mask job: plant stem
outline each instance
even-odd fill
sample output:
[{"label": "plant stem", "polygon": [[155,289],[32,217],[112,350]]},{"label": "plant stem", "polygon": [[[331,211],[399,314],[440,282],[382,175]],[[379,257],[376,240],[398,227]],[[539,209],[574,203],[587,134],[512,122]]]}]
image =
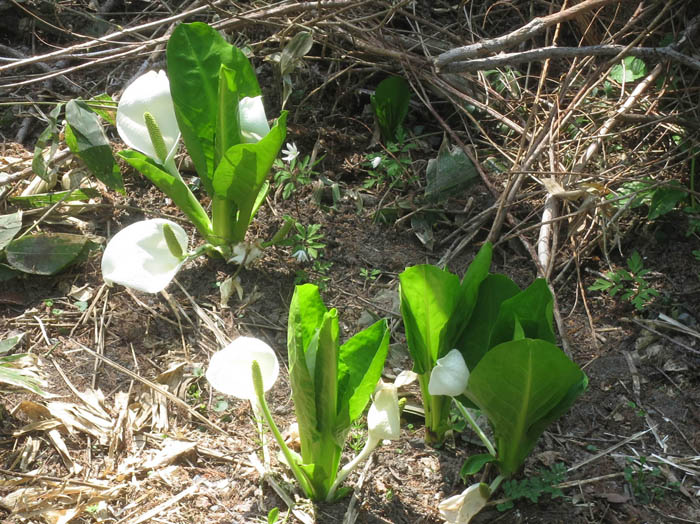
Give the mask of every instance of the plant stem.
[{"label": "plant stem", "polygon": [[301,469],[297,463],[295,458],[287,446],[270,412],[264,396],[261,373],[259,365],[257,361],[253,361],[252,369],[255,392],[257,399],[263,415],[267,423],[289,466],[307,497],[314,499],[317,497],[313,486],[306,475]]},{"label": "plant stem", "polygon": [[231,203],[225,199],[216,195],[212,195],[212,219],[213,239],[217,245],[227,245],[231,243],[233,228],[235,224],[235,219]]},{"label": "plant stem", "polygon": [[490,454],[495,457],[497,454],[495,448],[483,431],[478,425],[466,408],[456,398],[452,398],[459,411],[482,441]]},{"label": "plant stem", "polygon": [[353,469],[354,469],[363,461],[368,458],[372,451],[377,447],[379,440],[374,439],[370,436],[368,436],[368,440],[362,450],[348,463],[339,471],[336,479],[330,489],[326,498],[326,502],[332,502],[336,491],[341,484]]},{"label": "plant stem", "polygon": [[489,488],[491,492],[491,494],[495,493],[498,488],[499,488],[501,483],[504,479],[505,478],[504,476],[499,474],[491,483],[489,486]]},{"label": "plant stem", "polygon": [[259,399],[256,397],[249,400],[255,417],[255,421],[257,426],[261,441],[263,457],[263,464],[267,472],[270,470],[270,455],[263,426],[263,422],[264,416],[262,407]]},{"label": "plant stem", "polygon": [[437,447],[441,446],[445,438],[445,433],[448,428],[445,418],[445,406],[449,406],[450,397],[440,396],[434,396],[429,393],[428,386],[430,376],[429,372],[418,376],[418,380],[420,385],[422,396],[425,415],[425,443],[433,447]]}]

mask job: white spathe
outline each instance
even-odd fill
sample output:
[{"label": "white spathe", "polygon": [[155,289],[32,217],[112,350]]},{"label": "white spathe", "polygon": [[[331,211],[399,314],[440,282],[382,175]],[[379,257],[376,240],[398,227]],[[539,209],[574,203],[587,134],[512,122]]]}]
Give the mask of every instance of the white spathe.
[{"label": "white spathe", "polygon": [[[162,164],[173,159],[176,151],[180,133],[176,118],[168,79],[165,72],[161,71],[150,71],[140,76],[125,89],[122,95],[117,108],[116,124],[118,132],[124,143]],[[152,143],[144,117],[146,111],[152,115],[160,130],[167,150],[167,158],[165,162],[159,158]]]},{"label": "white spathe", "polygon": [[244,97],[239,102],[239,121],[241,132],[242,141],[245,143],[255,143],[261,140],[270,131],[261,96],[255,97]]},{"label": "white spathe", "polygon": [[456,349],[452,349],[448,354],[437,360],[436,364],[431,373],[428,388],[430,395],[446,395],[454,397],[461,395],[466,389],[469,376],[469,370],[460,351]]},{"label": "white spathe", "polygon": [[105,282],[110,285],[117,283],[136,290],[152,293],[162,291],[171,281],[186,259],[174,256],[168,246],[163,229],[165,224],[169,225],[181,247],[184,254],[188,252],[188,237],[184,229],[174,222],[163,219],[151,219],[134,223],[119,231],[107,244],[102,259],[102,272]]},{"label": "white spathe", "polygon": [[438,509],[442,517],[450,524],[468,524],[473,517],[486,506],[490,494],[490,490],[487,484],[481,483],[470,486],[460,494],[445,499],[438,504]]},{"label": "white spathe", "polygon": [[369,435],[369,439],[378,442],[384,440],[394,440],[399,438],[400,432],[400,418],[397,389],[396,385],[392,383],[387,384],[380,380],[374,394],[374,400],[368,412],[367,419]]},{"label": "white spathe", "polygon": [[253,382],[252,369],[252,361],[257,361],[261,372],[264,391],[268,391],[276,382],[279,372],[279,365],[277,357],[274,351],[268,344],[257,338],[243,336],[237,338],[226,347],[212,355],[209,366],[206,372],[206,377],[214,389],[222,393],[242,399],[255,400],[256,396]]}]

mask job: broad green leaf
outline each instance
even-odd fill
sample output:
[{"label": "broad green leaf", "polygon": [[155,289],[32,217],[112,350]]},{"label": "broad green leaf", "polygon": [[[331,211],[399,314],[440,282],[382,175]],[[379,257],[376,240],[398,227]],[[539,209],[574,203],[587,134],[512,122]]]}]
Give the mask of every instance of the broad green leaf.
[{"label": "broad green leaf", "polygon": [[[51,174],[48,165],[58,149],[59,139],[59,132],[58,119],[64,104],[60,103],[48,114],[48,125],[39,136],[35,146],[32,164],[32,171],[46,182],[50,182]],[[44,158],[44,151],[48,148],[47,158]]]},{"label": "broad green leaf", "polygon": [[204,238],[209,239],[212,233],[212,227],[208,216],[197,199],[186,184],[180,179],[165,171],[146,155],[134,150],[125,150],[118,153],[122,158],[145,176],[170,198],[175,204],[190,220]]},{"label": "broad green leaf", "polygon": [[8,281],[22,274],[20,272],[13,269],[9,266],[5,264],[0,263],[0,282]]},{"label": "broad green leaf", "polygon": [[63,233],[43,233],[24,237],[11,241],[6,248],[6,255],[8,263],[14,268],[25,273],[43,275],[53,275],[59,272],[76,260],[86,246],[87,240],[86,236]]},{"label": "broad green leaf", "polygon": [[[457,304],[454,309],[455,314],[451,319],[448,324],[444,350],[446,352],[454,348],[459,348],[458,342],[472,315],[479,295],[479,290],[482,283],[488,276],[492,257],[492,244],[487,242],[481,248],[470,265],[462,281],[460,288],[460,293]],[[437,358],[444,356],[442,353]]]},{"label": "broad green leaf", "polygon": [[215,138],[219,99],[219,75],[221,64],[236,72],[236,83],[240,97],[254,97],[261,94],[254,71],[248,60],[240,50],[226,42],[224,38],[214,29],[204,23],[196,22],[177,26],[168,42],[167,51],[168,75],[177,119],[184,142],[207,192],[213,195],[212,178],[215,168]]},{"label": "broad green leaf", "polygon": [[631,56],[628,56],[623,59],[621,63],[612,67],[608,76],[612,80],[621,84],[635,81],[647,75],[647,68],[645,62],[639,58]]},{"label": "broad green leaf", "polygon": [[583,372],[559,348],[543,340],[524,339],[503,343],[490,350],[471,373],[466,394],[482,411],[488,418],[494,430],[498,453],[498,462],[502,475],[509,476],[514,474],[534,447],[539,437],[546,427],[569,408],[577,396],[585,390],[587,379]]},{"label": "broad green leaf", "polygon": [[383,80],[377,87],[374,94],[371,98],[371,104],[378,122],[382,137],[385,143],[394,141],[396,138],[396,133],[399,127],[403,122],[407,114],[409,105],[411,91],[407,82],[402,77],[390,77]]},{"label": "broad green leaf", "polygon": [[460,147],[450,147],[447,139],[445,136],[438,152],[437,158],[429,160],[426,169],[426,186],[424,194],[426,199],[433,202],[440,202],[462,191],[474,182],[478,174],[472,162]]},{"label": "broad green leaf", "polygon": [[213,181],[213,188],[214,194],[234,203],[237,211],[233,233],[231,237],[233,244],[242,241],[259,203],[258,197],[265,184],[270,169],[286,136],[286,112],[283,112],[269,133],[257,143],[251,144],[238,144],[228,149],[225,153],[216,169]]},{"label": "broad green leaf", "polygon": [[35,208],[49,206],[59,202],[84,201],[98,197],[102,194],[98,190],[91,188],[82,188],[70,190],[22,196],[9,197],[10,202]]},{"label": "broad green leaf", "polygon": [[385,320],[381,320],[356,334],[342,345],[339,350],[338,379],[339,409],[336,430],[336,439],[342,444],[352,423],[360,417],[366,407],[382,373],[389,346],[389,331]]},{"label": "broad green leaf", "polygon": [[498,274],[490,274],[481,284],[473,313],[467,325],[455,345],[461,352],[469,370],[474,369],[483,356],[490,348],[491,333],[498,317],[501,304],[506,300],[518,294],[520,290],[516,284],[507,276]]},{"label": "broad green leaf", "polygon": [[22,211],[15,211],[17,212],[5,215],[0,215],[0,250],[4,249],[7,245],[16,235],[22,227]]},{"label": "broad green leaf", "polygon": [[455,275],[431,265],[419,265],[408,268],[399,275],[400,285],[401,312],[404,322],[408,346],[414,363],[414,371],[419,374],[430,372],[435,362],[444,349],[441,345],[447,325],[453,314],[461,292],[459,278]]},{"label": "broad green leaf", "polygon": [[526,337],[545,340],[553,344],[557,342],[553,330],[553,300],[545,279],[536,279],[529,287],[502,303],[496,322],[491,334],[490,347],[512,340],[516,330],[516,318]]},{"label": "broad green leaf", "polygon": [[65,132],[66,143],[72,152],[78,155],[92,173],[107,186],[124,194],[124,185],[119,168],[114,159],[111,147],[96,113],[91,110],[85,101],[79,100],[71,100],[66,105],[65,111],[67,124]]}]

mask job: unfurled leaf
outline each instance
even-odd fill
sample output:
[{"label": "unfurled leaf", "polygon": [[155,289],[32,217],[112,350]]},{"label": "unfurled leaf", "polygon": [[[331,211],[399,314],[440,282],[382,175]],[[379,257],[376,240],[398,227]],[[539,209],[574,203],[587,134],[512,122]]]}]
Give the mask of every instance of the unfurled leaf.
[{"label": "unfurled leaf", "polygon": [[426,169],[426,178],[425,199],[435,202],[439,202],[453,196],[468,187],[476,179],[478,174],[472,162],[460,147],[451,147],[445,137],[440,147],[437,158],[429,160]]},{"label": "unfurled leaf", "polygon": [[53,275],[64,269],[76,260],[82,253],[87,244],[86,236],[63,233],[42,233],[21,238],[10,242],[6,248],[6,255],[8,263],[14,268],[25,273],[43,275]]},{"label": "unfurled leaf", "polygon": [[124,187],[121,174],[112,154],[112,149],[97,115],[89,107],[85,101],[79,100],[71,100],[66,105],[66,142],[71,151],[78,155],[92,173],[107,186],[123,193]]},{"label": "unfurled leaf", "polygon": [[402,77],[390,77],[383,80],[377,87],[375,93],[371,98],[371,104],[375,114],[381,133],[384,143],[396,141],[396,133],[399,127],[403,122],[407,114],[409,105],[411,91],[407,82]]},{"label": "unfurled leaf", "polygon": [[610,71],[609,78],[618,83],[627,83],[635,81],[647,75],[647,67],[644,61],[639,58],[631,56],[626,56],[621,63],[615,66]]},{"label": "unfurled leaf", "polygon": [[564,413],[587,386],[587,376],[559,348],[544,340],[522,339],[504,343],[493,348],[487,352],[476,367],[471,372],[466,395],[488,418],[493,427],[498,451],[498,464],[502,474],[508,476],[516,472],[532,449],[546,427]]},{"label": "unfurled leaf", "polygon": [[50,193],[43,193],[31,195],[9,197],[8,200],[14,203],[34,208],[49,206],[59,202],[86,201],[92,198],[100,197],[101,193],[98,190],[90,188],[82,188],[63,191],[59,191]]},{"label": "unfurled leaf", "polygon": [[17,212],[5,215],[0,215],[0,250],[4,249],[10,241],[14,238],[21,228],[22,224],[22,215],[21,211],[15,211]]}]

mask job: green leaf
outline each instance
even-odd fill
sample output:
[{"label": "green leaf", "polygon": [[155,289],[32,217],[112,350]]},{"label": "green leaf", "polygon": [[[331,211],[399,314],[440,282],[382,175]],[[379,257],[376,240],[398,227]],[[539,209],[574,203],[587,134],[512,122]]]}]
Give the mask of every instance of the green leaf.
[{"label": "green leaf", "polygon": [[293,36],[283,50],[280,57],[280,69],[281,75],[288,75],[292,73],[296,67],[297,62],[302,58],[310,51],[313,44],[313,37],[311,32],[306,31],[302,31]]},{"label": "green leaf", "polygon": [[[460,289],[460,293],[457,304],[453,310],[457,313],[449,320],[447,331],[444,350],[448,351],[454,348],[459,348],[458,342],[470,319],[474,311],[479,293],[480,287],[489,274],[492,256],[492,244],[487,242],[481,248],[470,265],[461,283]],[[438,357],[445,356],[442,352]]]},{"label": "green leaf", "polygon": [[408,84],[402,77],[390,77],[383,80],[377,87],[375,93],[371,98],[371,104],[375,114],[381,133],[384,143],[396,140],[396,133],[399,127],[403,122],[407,114],[408,110],[411,92]]},{"label": "green leaf", "polygon": [[339,411],[336,426],[336,438],[341,446],[344,442],[348,431],[352,423],[360,417],[367,405],[381,376],[388,351],[390,334],[386,320],[381,320],[356,334],[342,345],[339,351],[338,374],[338,405]]},{"label": "green leaf", "polygon": [[279,509],[276,507],[270,510],[268,514],[267,519],[268,524],[274,524],[277,522],[279,514]]},{"label": "green leaf", "polygon": [[502,303],[499,314],[492,332],[489,344],[490,348],[513,339],[516,329],[516,319],[524,331],[525,337],[542,339],[552,343],[557,342],[553,329],[553,300],[545,279],[536,279],[530,286],[518,294]]},{"label": "green leaf", "polygon": [[502,303],[518,294],[520,290],[516,284],[507,276],[498,274],[491,274],[483,280],[479,289],[475,307],[470,319],[460,337],[455,344],[462,354],[469,370],[474,369],[478,363],[490,348],[491,334],[496,323]]},{"label": "green leaf", "polygon": [[248,227],[254,215],[261,202],[259,196],[264,187],[270,169],[284,141],[286,134],[286,119],[287,113],[283,112],[269,133],[257,143],[251,144],[238,144],[228,149],[225,153],[216,169],[213,181],[213,194],[230,202],[235,205],[236,215],[231,240],[234,244],[243,240]]},{"label": "green leaf", "polygon": [[611,68],[608,77],[619,84],[633,82],[647,75],[647,68],[645,62],[639,58],[631,56],[628,56],[623,59],[621,63]]},{"label": "green leaf", "polygon": [[36,364],[36,355],[32,354],[16,354],[14,355],[0,357],[0,385],[8,385],[20,388],[37,394],[46,398],[54,396],[42,389],[47,385],[40,377],[26,366]]},{"label": "green leaf", "polygon": [[461,290],[458,276],[431,265],[419,265],[408,268],[399,275],[401,310],[405,328],[408,346],[414,363],[414,371],[419,374],[430,373],[436,361],[443,352],[442,344],[447,326],[458,302]]},{"label": "green leaf", "polygon": [[490,350],[471,373],[466,396],[485,413],[493,427],[497,445],[499,469],[503,475],[509,476],[517,471],[546,427],[564,413],[587,386],[586,375],[554,345],[542,340],[523,339],[502,344]]},{"label": "green leaf", "polygon": [[22,227],[22,211],[15,211],[17,212],[5,215],[0,215],[0,250],[4,249],[7,245],[16,235]]},{"label": "green leaf", "polygon": [[67,103],[65,112],[67,124],[65,132],[66,143],[72,152],[78,155],[92,173],[107,186],[124,194],[124,185],[119,168],[114,159],[111,147],[97,116],[83,100],[72,100]]},{"label": "green leaf", "polygon": [[[49,113],[47,126],[38,137],[35,147],[32,164],[32,171],[46,182],[50,182],[51,175],[47,163],[51,161],[58,148],[59,138],[59,133],[58,118],[64,103],[60,103]],[[47,159],[44,158],[44,150],[49,148]]]},{"label": "green leaf", "polygon": [[683,190],[681,185],[676,181],[666,187],[660,187],[653,191],[652,199],[650,204],[647,218],[650,220],[655,220],[673,210],[680,202],[686,198],[686,191]]},{"label": "green leaf", "polygon": [[25,334],[21,333],[22,334],[15,335],[0,341],[0,355],[7,353],[20,343],[23,338]]},{"label": "green leaf", "polygon": [[212,177],[215,169],[215,139],[219,102],[219,73],[222,65],[236,72],[235,80],[239,97],[254,97],[261,94],[255,73],[246,56],[238,49],[228,43],[215,29],[201,22],[178,25],[168,42],[167,49],[168,73],[176,117],[183,139],[207,193],[213,195]]},{"label": "green leaf", "polygon": [[104,93],[96,96],[87,101],[89,108],[111,125],[116,126],[116,118],[117,102],[108,94]]},{"label": "green leaf", "polygon": [[434,202],[441,202],[465,189],[474,182],[478,174],[472,162],[460,147],[450,147],[447,139],[445,136],[438,152],[437,158],[429,160],[426,169],[426,178],[425,199]]},{"label": "green leaf", "polygon": [[460,476],[465,483],[468,476],[475,475],[482,469],[485,464],[496,461],[497,458],[487,453],[487,454],[470,455],[464,463],[460,471]]},{"label": "green leaf", "polygon": [[86,236],[63,233],[44,233],[24,237],[10,242],[6,248],[6,255],[8,263],[14,268],[25,273],[41,275],[53,275],[59,272],[74,262],[86,246],[87,240]]},{"label": "green leaf", "polygon": [[49,206],[62,201],[68,202],[75,201],[86,201],[92,198],[98,197],[102,194],[97,190],[92,188],[82,188],[63,191],[22,196],[9,197],[8,201],[18,204],[34,208]]},{"label": "green leaf", "polygon": [[233,146],[241,143],[241,134],[239,112],[239,97],[237,83],[237,72],[229,68],[222,64],[219,73],[218,100],[218,109],[216,121],[215,148],[215,152],[214,165],[217,166],[228,149]]},{"label": "green leaf", "polygon": [[212,227],[208,216],[197,199],[186,184],[180,179],[165,171],[146,155],[134,150],[125,150],[118,153],[122,158],[145,176],[170,198],[177,206],[190,220],[204,238],[209,239],[212,233]]}]

